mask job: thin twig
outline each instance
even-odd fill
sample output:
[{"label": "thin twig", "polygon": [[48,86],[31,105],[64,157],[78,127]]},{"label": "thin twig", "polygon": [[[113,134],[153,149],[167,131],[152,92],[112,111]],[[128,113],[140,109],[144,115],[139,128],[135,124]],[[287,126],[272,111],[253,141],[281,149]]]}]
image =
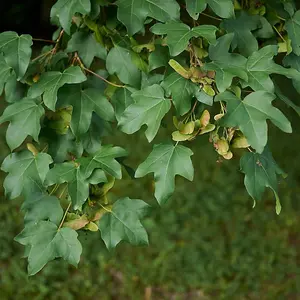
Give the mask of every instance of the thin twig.
[{"label": "thin twig", "polygon": [[70,202],[66,210],[65,211],[64,215],[58,228],[58,231],[62,226],[69,210],[71,206],[71,202]]},{"label": "thin twig", "polygon": [[52,40],[50,40],[39,38],[32,38],[33,41],[37,41],[51,43],[55,44],[56,42]]},{"label": "thin twig", "polygon": [[75,57],[74,55],[75,60],[77,60],[81,68],[90,73],[99,78],[105,82],[113,86],[118,87],[124,88],[126,86],[122,85],[116,84],[112,82],[109,81],[100,75],[85,67],[83,63],[77,53],[76,51],[75,53]]},{"label": "thin twig", "polygon": [[274,24],[273,26],[274,30],[276,31],[279,36],[283,41],[283,42],[287,42],[286,41],[278,30]]},{"label": "thin twig", "polygon": [[210,18],[220,21],[222,21],[222,19],[220,18],[215,17],[205,13],[201,12],[200,14],[201,14]]},{"label": "thin twig", "polygon": [[116,84],[112,82],[109,81],[100,75],[96,73],[85,67],[83,67],[85,71],[89,72],[90,73],[104,81],[109,84],[113,86],[118,87],[124,88],[126,86],[122,85]]},{"label": "thin twig", "polygon": [[39,59],[52,53],[52,50],[49,51],[44,53],[31,60],[31,62],[33,62]]}]

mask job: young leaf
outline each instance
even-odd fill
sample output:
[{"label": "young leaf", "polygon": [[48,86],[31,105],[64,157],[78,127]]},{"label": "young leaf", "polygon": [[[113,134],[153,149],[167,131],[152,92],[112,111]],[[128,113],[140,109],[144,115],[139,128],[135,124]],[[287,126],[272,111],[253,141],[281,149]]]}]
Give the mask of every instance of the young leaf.
[{"label": "young leaf", "polygon": [[85,202],[89,195],[89,183],[80,165],[74,162],[66,162],[61,164],[55,164],[53,168],[49,171],[46,177],[45,185],[48,186],[55,184],[61,184],[67,181],[68,185],[68,191],[72,201],[73,207],[75,210],[78,209],[80,210],[82,206]]},{"label": "young leaf", "polygon": [[271,104],[275,97],[273,94],[263,91],[258,91],[250,94],[242,101],[230,92],[225,92],[217,95],[214,101],[225,101],[227,104],[227,112],[224,117],[220,120],[220,124],[223,125],[233,127],[238,127],[243,132],[249,143],[258,153],[262,153],[263,150],[267,143],[267,119],[271,120],[273,124],[280,128],[283,132],[291,133],[292,131],[291,125],[288,119],[283,114],[283,113]]},{"label": "young leaf", "polygon": [[269,75],[273,73],[280,74],[292,79],[300,81],[300,72],[292,68],[285,68],[282,66],[275,63],[273,59],[274,55],[277,55],[278,47],[274,45],[268,45],[255,52],[254,51],[247,61],[246,68],[248,75],[248,80],[246,85],[249,85],[252,89],[256,91],[263,90],[273,93],[274,91],[274,84]]},{"label": "young leaf", "polygon": [[257,40],[254,36],[251,31],[255,30],[260,27],[261,24],[259,15],[249,15],[246,13],[242,12],[238,18],[232,19],[224,20],[221,25],[228,33],[235,33],[231,43],[232,50],[238,48],[241,54],[247,57],[253,53],[253,52],[258,50],[258,44]]},{"label": "young leaf", "polygon": [[17,75],[17,79],[20,80],[24,75],[27,69],[29,64],[32,51],[31,48],[32,42],[32,38],[29,34],[19,36],[16,32],[8,31],[6,32],[0,33],[0,52],[2,52],[8,65],[13,68]]},{"label": "young leaf", "polygon": [[84,82],[87,78],[81,70],[79,66],[71,66],[62,72],[54,71],[46,72],[41,75],[41,77],[37,83],[33,84],[30,88],[28,92],[29,97],[35,98],[43,94],[43,100],[45,105],[50,109],[54,111],[57,100],[57,92],[63,85],[68,84],[72,84]]},{"label": "young leaf", "polygon": [[223,36],[218,39],[216,45],[210,45],[209,50],[209,57],[213,61],[204,65],[204,69],[208,70],[212,70],[216,71],[216,76],[215,78],[217,87],[220,92],[224,92],[231,84],[234,77],[238,77],[246,81],[247,81],[248,77],[245,68],[247,59],[239,54],[233,53],[228,53],[230,46],[234,36],[232,33]]},{"label": "young leaf", "polygon": [[142,177],[150,173],[154,172],[155,186],[155,197],[160,204],[165,204],[174,191],[175,187],[175,176],[178,175],[182,176],[191,181],[193,180],[194,170],[190,156],[194,154],[190,149],[180,145],[175,146],[171,144],[159,144],[154,146],[153,150],[143,163],[139,165],[138,169],[136,170],[135,177],[137,178]]},{"label": "young leaf", "polygon": [[116,74],[123,83],[138,87],[140,85],[141,77],[141,72],[133,62],[131,55],[131,51],[121,47],[117,46],[111,49],[107,56],[106,67],[109,73],[112,74],[116,73]]},{"label": "young leaf", "polygon": [[3,114],[0,118],[0,124],[9,120],[10,124],[7,130],[6,135],[6,139],[7,143],[11,150],[13,150],[20,146],[28,135],[32,136],[34,140],[38,142],[38,138],[40,131],[41,127],[40,123],[40,119],[44,114],[44,109],[41,104],[37,104],[34,99],[25,98],[20,101],[10,105],[4,110]]},{"label": "young leaf", "polygon": [[150,143],[156,135],[159,129],[160,125],[162,119],[165,115],[171,108],[171,104],[169,99],[165,99],[164,95],[164,91],[162,87],[157,84],[151,86],[139,91],[134,92],[131,96],[132,96],[134,103],[127,107],[121,116],[120,120],[118,124],[123,132],[130,134],[134,133],[140,129],[142,125],[146,124],[148,127],[145,134]]},{"label": "young leaf", "polygon": [[156,24],[149,29],[155,34],[162,35],[167,35],[167,44],[170,50],[171,56],[177,56],[187,48],[189,41],[192,37],[203,37],[208,40],[209,44],[215,44],[216,40],[215,34],[218,29],[212,25],[202,25],[192,28],[192,29],[187,25],[183,23],[175,22],[171,22],[164,24]]},{"label": "young leaf", "polygon": [[52,158],[48,154],[44,153],[39,153],[35,156],[29,151],[23,151],[21,152],[13,153],[7,156],[2,163],[1,170],[5,172],[9,173],[6,177],[3,184],[5,189],[5,193],[8,198],[13,199],[21,195],[22,191],[24,192],[25,189],[29,190],[33,187],[38,190],[43,191],[43,185],[46,175],[49,170],[49,166],[52,162]]},{"label": "young leaf", "polygon": [[[262,195],[266,187],[272,188],[277,202],[276,206],[280,207],[278,192],[277,175],[283,175],[284,173],[278,166],[274,160],[271,153],[267,146],[261,154],[248,152],[243,155],[240,161],[240,166],[241,170],[245,175],[244,183],[248,193],[255,200],[253,201],[261,200]],[[278,214],[281,211],[277,211]]]},{"label": "young leaf", "polygon": [[186,0],[186,8],[191,17],[196,20],[199,18],[199,13],[203,12],[206,8],[208,4],[212,10],[213,10],[215,14],[223,18],[230,18],[234,17],[234,8],[232,0]]},{"label": "young leaf", "polygon": [[96,41],[94,34],[90,33],[82,32],[76,32],[76,33],[72,35],[72,37],[68,43],[68,45],[66,51],[69,52],[73,52],[78,51],[79,56],[83,62],[86,67],[89,68],[95,56],[104,60],[105,60],[107,55],[106,50],[103,46]]},{"label": "young leaf", "polygon": [[300,10],[298,10],[293,16],[292,18],[287,21],[285,25],[285,29],[287,30],[290,41],[291,39],[293,51],[298,57],[300,54]]},{"label": "young leaf", "polygon": [[95,153],[91,156],[82,158],[78,161],[84,166],[85,176],[89,177],[92,174],[93,170],[98,168],[102,169],[112,176],[118,179],[122,178],[121,166],[115,159],[119,157],[127,156],[127,151],[120,147],[114,147],[111,145],[105,145],[100,148],[100,150]]},{"label": "young leaf", "polygon": [[72,18],[75,14],[76,13],[80,13],[84,15],[88,14],[91,10],[91,5],[90,0],[58,0],[53,6],[50,13],[51,19],[57,17],[61,26],[65,30],[67,34],[70,34],[70,30]]},{"label": "young leaf", "polygon": [[148,245],[148,237],[147,233],[140,220],[144,215],[146,210],[150,207],[148,204],[141,200],[127,198],[119,199],[119,200],[115,202],[111,210],[107,210],[107,211],[100,219],[99,224],[99,228],[101,232],[101,236],[106,245],[106,247],[110,250],[116,247],[118,243],[123,240],[128,242],[134,245]]},{"label": "young leaf", "polygon": [[145,21],[148,16],[162,22],[179,19],[180,15],[180,8],[178,4],[175,0],[118,0],[116,4],[118,5],[118,11],[117,16],[119,20],[125,25],[130,35],[133,35],[138,32],[143,30]]},{"label": "young leaf", "polygon": [[36,223],[29,223],[19,235],[15,237],[15,240],[21,244],[30,247],[28,258],[28,275],[34,275],[42,269],[48,262],[57,258],[61,257],[72,265],[77,266],[83,248],[77,238],[78,235],[75,230],[66,227],[58,229],[57,224],[47,221],[40,221]]},{"label": "young leaf", "polygon": [[104,120],[109,121],[114,120],[114,111],[112,106],[105,96],[102,95],[100,90],[92,88],[82,90],[80,85],[72,85],[70,86],[66,86],[61,89],[58,94],[59,102],[60,106],[71,105],[73,108],[71,123],[71,128],[73,133],[77,137],[87,132],[90,126],[93,110],[100,117]]},{"label": "young leaf", "polygon": [[176,109],[179,114],[182,115],[186,113],[190,110],[191,106],[191,101],[192,99],[199,89],[197,85],[179,75],[177,72],[173,72],[163,81],[161,85],[166,91],[168,95],[172,95],[172,99],[174,103]]}]

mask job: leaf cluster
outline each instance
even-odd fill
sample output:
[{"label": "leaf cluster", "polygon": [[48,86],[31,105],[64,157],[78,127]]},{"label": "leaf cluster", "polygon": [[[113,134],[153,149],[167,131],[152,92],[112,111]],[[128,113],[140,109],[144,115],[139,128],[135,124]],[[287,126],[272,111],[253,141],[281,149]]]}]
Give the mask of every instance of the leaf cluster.
[{"label": "leaf cluster", "polygon": [[[126,195],[113,202],[110,196],[116,180],[131,176],[132,180],[153,173],[155,189],[154,195],[159,204],[167,203],[175,189],[175,179],[177,175],[192,181],[194,176],[193,153],[189,145],[203,134],[216,153],[217,162],[239,158],[246,189],[254,201],[260,200],[266,187],[273,191],[276,199],[276,213],[280,212],[281,206],[278,194],[278,175],[284,174],[277,165],[268,146],[268,126],[275,126],[287,133],[293,132],[290,122],[274,103],[282,100],[299,114],[299,107],[281,93],[272,78],[272,74],[278,74],[292,80],[296,90],[300,93],[300,14],[293,0],[260,1],[216,0],[123,0],[113,1],[91,0],[58,0],[51,9],[51,22],[58,27],[48,45],[43,47],[39,55],[32,57],[32,45],[36,38],[7,31],[0,34],[0,90],[8,104],[0,119],[0,123],[8,122],[6,141],[12,152],[3,162],[1,169],[8,174],[4,183],[6,195],[10,200],[20,196],[24,197],[25,228],[15,239],[23,245],[29,262],[28,271],[31,276],[40,271],[48,261],[61,257],[76,266],[82,250],[77,233],[86,230],[99,232],[108,249],[113,249],[121,240],[136,245],[148,244],[147,233],[141,221],[151,205],[139,199],[130,199]],[[124,162],[127,155],[135,155],[116,145],[104,144],[102,137],[120,131],[129,135],[143,130],[148,142],[152,144],[161,128],[165,126],[170,136],[162,142],[155,142],[152,150],[135,170]],[[173,115],[173,123],[164,125]]]}]

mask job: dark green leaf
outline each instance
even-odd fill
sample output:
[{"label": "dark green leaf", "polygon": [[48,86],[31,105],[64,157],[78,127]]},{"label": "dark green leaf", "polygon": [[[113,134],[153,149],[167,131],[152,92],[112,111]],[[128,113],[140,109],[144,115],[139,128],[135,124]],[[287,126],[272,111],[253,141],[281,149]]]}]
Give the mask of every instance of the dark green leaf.
[{"label": "dark green leaf", "polygon": [[87,132],[89,128],[91,123],[92,113],[96,112],[98,116],[107,121],[111,121],[114,120],[114,111],[112,106],[105,96],[97,89],[90,88],[82,90],[80,85],[73,85],[69,86],[66,86],[60,90],[58,95],[59,101],[60,106],[71,105],[73,108],[71,123],[71,128],[76,137],[78,137]]},{"label": "dark green leaf", "polygon": [[182,176],[191,181],[193,180],[194,170],[190,156],[194,154],[190,149],[180,145],[175,146],[171,144],[159,144],[154,146],[153,150],[144,162],[140,164],[135,174],[136,178],[142,177],[150,173],[154,172],[155,188],[155,197],[160,204],[165,204],[174,191],[175,187],[175,176],[178,175]]},{"label": "dark green leaf", "polygon": [[222,21],[222,27],[229,33],[234,33],[234,36],[232,40],[231,46],[234,51],[237,47],[241,54],[247,57],[253,53],[253,52],[258,50],[258,43],[251,31],[258,29],[261,25],[260,21],[260,17],[257,15],[249,15],[243,12],[242,12],[237,19],[230,19]]},{"label": "dark green leaf", "polygon": [[195,19],[196,21],[199,17],[199,13],[203,12],[206,8],[208,4],[215,13],[217,15],[218,15],[223,18],[230,18],[234,17],[234,8],[232,0],[186,0],[186,8],[191,17]]},{"label": "dark green leaf", "polygon": [[258,91],[250,94],[242,101],[230,92],[225,92],[217,95],[214,101],[225,101],[227,104],[227,112],[224,117],[220,121],[221,125],[224,125],[234,127],[238,127],[243,133],[247,139],[250,145],[260,153],[262,152],[267,143],[267,119],[271,120],[275,125],[285,132],[290,133],[292,132],[291,124],[281,111],[274,107],[271,103],[275,99],[275,95],[264,91]]},{"label": "dark green leaf", "polygon": [[41,129],[40,120],[44,113],[44,109],[41,104],[37,104],[35,100],[27,98],[25,98],[20,101],[10,105],[5,109],[3,114],[0,118],[0,124],[9,120],[10,124],[8,127],[6,135],[6,140],[11,150],[13,150],[20,146],[28,135],[32,136],[36,142],[38,141],[38,137]]},{"label": "dark green leaf", "polygon": [[121,166],[115,159],[118,157],[122,157],[127,155],[127,152],[123,148],[119,147],[114,147],[111,145],[103,145],[98,151],[91,156],[82,158],[78,161],[84,166],[85,176],[88,177],[92,174],[93,170],[98,168],[102,169],[109,174],[114,177],[118,179],[122,178]]},{"label": "dark green leaf", "polygon": [[75,32],[77,33],[73,34],[71,39],[68,43],[68,46],[66,50],[68,52],[73,52],[77,51],[81,59],[86,67],[89,68],[95,56],[104,60],[105,60],[107,55],[106,50],[103,46],[96,41],[94,34],[90,33],[82,32]]},{"label": "dark green leaf", "polygon": [[67,181],[68,185],[68,191],[71,198],[74,210],[80,209],[87,199],[89,195],[89,183],[81,167],[78,163],[72,162],[66,162],[59,164],[55,164],[53,168],[49,171],[46,177],[45,185],[49,186],[55,184],[61,184]]},{"label": "dark green leaf", "polygon": [[54,18],[58,18],[60,23],[62,27],[66,32],[66,33],[70,34],[70,30],[72,18],[75,14],[76,13],[80,13],[84,15],[89,14],[91,10],[91,5],[90,0],[58,0],[53,6],[50,14],[52,19]]},{"label": "dark green leaf", "polygon": [[230,46],[234,36],[232,32],[231,34],[227,34],[219,38],[216,45],[210,45],[209,50],[209,56],[212,62],[205,64],[204,68],[207,70],[212,70],[216,71],[216,79],[215,77],[217,87],[220,92],[224,91],[231,85],[233,77],[238,77],[242,79],[247,81],[248,77],[245,68],[247,59],[239,54],[233,53],[228,53]]},{"label": "dark green leaf", "polygon": [[248,75],[248,80],[246,85],[249,85],[252,89],[256,91],[263,90],[270,92],[274,92],[274,84],[269,75],[273,73],[280,74],[293,79],[300,81],[300,73],[294,69],[290,68],[290,69],[282,67],[282,66],[275,63],[273,59],[274,55],[277,55],[278,46],[272,45],[268,45],[255,52],[254,51],[247,61],[246,68]]},{"label": "dark green leaf", "polygon": [[63,85],[68,84],[72,84],[84,82],[87,78],[78,66],[71,66],[62,72],[52,71],[43,73],[39,81],[31,86],[28,92],[29,97],[35,98],[43,94],[43,100],[45,105],[50,109],[54,111],[57,100],[57,92]]},{"label": "dark green leaf", "polygon": [[108,54],[106,62],[106,66],[109,73],[112,74],[116,73],[116,74],[123,83],[138,87],[140,85],[141,77],[141,72],[133,62],[131,54],[131,51],[121,47],[117,46],[113,47]]},{"label": "dark green leaf", "polygon": [[127,198],[123,198],[115,202],[111,210],[108,210],[101,218],[99,222],[99,228],[101,232],[101,236],[106,245],[106,247],[110,250],[116,247],[118,243],[123,240],[128,242],[134,245],[148,245],[148,236],[146,231],[139,219],[145,214],[145,210],[150,206],[141,200]]},{"label": "dark green leaf", "polygon": [[17,75],[17,79],[20,80],[24,75],[27,69],[29,64],[32,51],[31,49],[32,41],[32,37],[29,35],[23,35],[19,36],[16,32],[8,31],[6,32],[0,33],[0,51],[4,54],[6,62],[9,66],[13,68]]},{"label": "dark green leaf", "polygon": [[29,275],[34,275],[38,272],[50,261],[60,257],[67,261],[72,265],[77,266],[83,248],[77,238],[78,235],[75,230],[66,227],[58,229],[57,225],[48,221],[40,221],[37,223],[29,223],[19,235],[15,237],[15,240],[23,245],[31,247],[28,257],[28,271]]},{"label": "dark green leaf", "polygon": [[154,51],[150,53],[149,58],[149,71],[151,71],[160,67],[167,66],[169,59],[169,53],[168,48],[160,45],[156,45]]},{"label": "dark green leaf", "polygon": [[39,153],[35,156],[29,151],[23,151],[21,152],[13,153],[7,156],[3,162],[1,168],[2,171],[9,173],[6,177],[3,184],[5,189],[6,196],[11,199],[13,199],[21,195],[22,191],[24,192],[24,189],[29,189],[33,186],[37,189],[43,191],[43,184],[46,176],[49,170],[49,166],[52,162],[52,158],[48,154],[44,153]]},{"label": "dark green leaf", "polygon": [[184,78],[176,72],[172,72],[162,83],[162,87],[167,91],[168,95],[172,95],[172,99],[178,113],[182,115],[188,112],[191,107],[191,101],[194,96],[199,89],[197,85],[193,83],[189,80]]},{"label": "dark green leaf", "polygon": [[132,35],[138,32],[143,30],[145,21],[147,17],[150,17],[159,20],[157,21],[165,22],[169,20],[174,20],[179,19],[180,15],[180,8],[178,4],[175,0],[117,0],[118,10],[117,18],[125,25],[127,29],[129,34]]},{"label": "dark green leaf", "polygon": [[248,193],[255,200],[261,200],[262,195],[266,187],[268,187],[272,189],[275,195],[276,201],[276,211],[279,215],[281,207],[278,196],[277,174],[280,175],[285,174],[278,166],[274,160],[271,153],[267,147],[261,154],[255,153],[245,153],[242,157],[240,161],[240,166],[241,170],[245,175],[244,183]]},{"label": "dark green leaf", "polygon": [[28,207],[27,206],[26,213],[24,219],[26,225],[30,223],[35,223],[42,220],[46,221],[50,221],[58,225],[60,222],[63,216],[63,210],[58,199],[58,198],[44,194],[44,196],[39,199],[40,200],[34,202],[34,204]]},{"label": "dark green leaf", "polygon": [[126,88],[119,89],[115,92],[113,96],[111,101],[115,109],[115,113],[117,121],[119,122],[123,113],[127,107],[134,103],[136,103],[135,102],[131,95],[132,95],[132,91],[125,87]]},{"label": "dark green leaf", "polygon": [[167,44],[170,50],[171,56],[177,56],[187,48],[189,41],[192,37],[203,37],[208,40],[209,44],[215,44],[216,40],[216,35],[217,27],[210,25],[202,25],[191,28],[187,25],[183,23],[175,22],[171,22],[164,24],[156,24],[151,27],[151,31],[155,34],[160,35],[167,35]]},{"label": "dark green leaf", "polygon": [[134,100],[134,103],[127,107],[123,113],[118,124],[124,133],[131,134],[139,130],[144,124],[148,126],[147,130],[145,131],[145,135],[150,143],[156,135],[159,129],[160,125],[162,119],[165,115],[171,108],[171,104],[169,99],[165,99],[163,89],[160,85],[156,84],[142,90],[135,92],[131,95]]}]

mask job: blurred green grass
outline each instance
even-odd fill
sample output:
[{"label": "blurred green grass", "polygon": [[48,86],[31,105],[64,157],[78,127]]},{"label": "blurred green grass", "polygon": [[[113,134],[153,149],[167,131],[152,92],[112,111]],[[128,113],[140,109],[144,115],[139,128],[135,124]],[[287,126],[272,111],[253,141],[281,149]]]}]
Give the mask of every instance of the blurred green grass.
[{"label": "blurred green grass", "polygon": [[[275,160],[289,175],[286,180],[280,179],[280,195],[283,209],[279,217],[275,213],[275,201],[271,192],[266,192],[263,201],[258,202],[254,209],[243,185],[243,177],[239,170],[239,154],[230,162],[216,163],[217,155],[204,137],[190,145],[195,154],[193,160],[195,171],[195,180],[191,182],[178,178],[176,191],[171,200],[164,207],[158,207],[152,196],[151,176],[141,180],[126,179],[118,182],[111,195],[112,199],[125,196],[144,199],[154,206],[144,222],[150,237],[150,245],[146,247],[134,247],[122,242],[113,253],[108,253],[98,233],[80,232],[80,238],[84,250],[78,270],[59,259],[49,264],[38,275],[28,278],[26,272],[26,260],[22,258],[23,248],[13,241],[13,237],[22,229],[22,218],[19,200],[11,201],[4,199],[1,183],[0,218],[0,299],[6,299],[172,299],[300,299],[300,239],[299,232],[300,190],[299,186],[300,154],[298,147],[300,139],[299,117],[288,109],[284,108],[291,119],[295,129],[293,135],[286,135],[272,127],[270,141]],[[122,134],[115,137],[113,143],[126,147],[133,154],[127,162],[135,168],[149,152],[152,146],[147,144],[143,135],[139,134],[128,136]],[[0,155],[1,160],[9,153],[4,141],[4,129],[2,125]],[[157,141],[161,139],[168,130],[164,129]]]}]

